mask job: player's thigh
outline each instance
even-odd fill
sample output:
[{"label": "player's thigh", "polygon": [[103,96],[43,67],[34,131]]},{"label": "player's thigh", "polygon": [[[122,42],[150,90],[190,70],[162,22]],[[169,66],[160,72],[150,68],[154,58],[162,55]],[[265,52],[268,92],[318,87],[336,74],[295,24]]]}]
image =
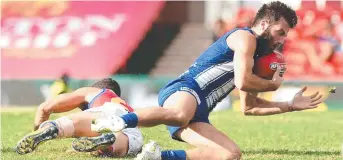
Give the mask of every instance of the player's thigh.
[{"label": "player's thigh", "polygon": [[90,137],[99,136],[99,133],[95,132],[91,130],[91,124],[92,120],[93,120],[103,115],[102,114],[101,112],[88,112],[85,111],[81,112],[75,113],[67,116],[70,118],[71,118],[74,124],[74,129],[75,129],[74,133],[74,137],[80,137],[85,136]]},{"label": "player's thigh", "polygon": [[193,95],[188,92],[184,91],[176,91],[176,92],[172,94],[165,100],[163,104],[163,108],[164,108],[176,111],[175,112],[175,114],[177,114],[182,118],[186,118],[188,121],[191,120],[195,113],[198,105],[196,99]]},{"label": "player's thigh", "polygon": [[241,152],[238,145],[226,135],[220,131],[210,124],[201,122],[194,122],[196,123],[192,123],[187,126],[180,129],[176,134],[176,136],[186,142],[195,147],[202,148],[208,147],[218,149],[224,149],[232,154],[239,155],[241,154]]}]

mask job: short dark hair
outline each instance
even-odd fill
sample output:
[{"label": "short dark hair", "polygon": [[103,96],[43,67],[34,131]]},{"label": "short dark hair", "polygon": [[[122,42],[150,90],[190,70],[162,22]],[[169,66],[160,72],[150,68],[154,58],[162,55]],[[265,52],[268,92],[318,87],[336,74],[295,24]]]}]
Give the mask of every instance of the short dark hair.
[{"label": "short dark hair", "polygon": [[264,4],[258,11],[253,21],[252,26],[254,26],[261,21],[261,20],[265,18],[270,19],[272,23],[278,21],[282,17],[284,18],[290,27],[290,28],[294,28],[297,24],[298,19],[297,18],[296,12],[290,7],[283,3],[278,1],[274,1],[267,4]]},{"label": "short dark hair", "polygon": [[111,78],[105,78],[93,84],[92,87],[99,88],[104,88],[109,89],[116,93],[119,97],[121,95],[121,91],[119,83]]}]

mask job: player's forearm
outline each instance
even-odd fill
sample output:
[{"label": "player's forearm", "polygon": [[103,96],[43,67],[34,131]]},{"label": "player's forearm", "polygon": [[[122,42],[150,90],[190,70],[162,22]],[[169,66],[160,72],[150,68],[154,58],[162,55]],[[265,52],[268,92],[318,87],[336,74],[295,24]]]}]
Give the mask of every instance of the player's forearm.
[{"label": "player's forearm", "polygon": [[72,97],[67,93],[68,94],[64,94],[60,95],[53,99],[48,100],[40,105],[38,108],[38,110],[40,110],[45,113],[57,113],[66,112],[71,110],[77,108],[81,101],[76,98]]},{"label": "player's forearm", "polygon": [[[59,105],[58,101],[53,100],[49,100],[45,102],[38,106],[35,117],[34,126],[34,130],[37,130],[38,128],[43,122],[48,120],[51,114],[51,113],[55,113],[64,112],[65,110],[64,108]],[[62,111],[61,109],[62,107]]]},{"label": "player's forearm", "polygon": [[291,106],[289,102],[272,102],[258,98],[257,97],[255,105],[248,108],[251,108],[249,109],[248,109],[244,112],[246,116],[247,115],[253,115],[257,116],[270,115],[279,114],[292,111],[291,110]]},{"label": "player's forearm", "polygon": [[58,101],[52,100],[48,101],[47,101],[41,104],[38,108],[38,110],[42,112],[47,114],[54,113],[58,113],[63,112],[63,107],[64,109],[63,104],[62,106],[59,102],[58,104]]},{"label": "player's forearm", "polygon": [[247,92],[260,92],[273,91],[277,89],[273,86],[275,86],[272,80],[267,80],[260,78],[253,74],[247,74],[249,75],[245,75],[243,79],[240,79],[241,83],[236,84],[236,87],[241,90]]}]

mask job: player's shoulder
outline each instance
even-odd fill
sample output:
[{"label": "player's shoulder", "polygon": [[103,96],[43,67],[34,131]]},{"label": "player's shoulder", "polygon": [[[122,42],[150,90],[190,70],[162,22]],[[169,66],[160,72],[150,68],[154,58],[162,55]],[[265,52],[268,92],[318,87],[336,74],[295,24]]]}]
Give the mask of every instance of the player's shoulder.
[{"label": "player's shoulder", "polygon": [[87,87],[86,87],[83,88],[84,92],[87,92],[87,94],[92,94],[92,95],[96,94],[109,95],[116,97],[118,95],[115,92],[110,89],[104,88]]},{"label": "player's shoulder", "polygon": [[255,35],[253,35],[250,31],[246,30],[238,30],[230,34],[230,36],[228,36],[228,40],[230,37],[230,39],[238,41],[242,40],[243,41],[252,41],[256,42],[256,38]]},{"label": "player's shoulder", "polygon": [[256,46],[256,39],[255,35],[253,35],[250,31],[246,30],[238,30],[234,32],[229,36],[227,38],[227,40],[226,40],[229,47],[235,50],[236,49],[237,49],[250,48],[248,47],[255,48]]}]

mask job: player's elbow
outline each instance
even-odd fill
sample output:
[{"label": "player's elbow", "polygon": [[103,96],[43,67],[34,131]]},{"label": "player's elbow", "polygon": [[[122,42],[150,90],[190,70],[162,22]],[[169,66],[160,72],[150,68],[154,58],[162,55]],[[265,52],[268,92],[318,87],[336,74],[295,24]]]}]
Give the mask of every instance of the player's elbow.
[{"label": "player's elbow", "polygon": [[244,80],[245,79],[237,76],[235,76],[235,84],[236,88],[238,88],[240,90],[244,89],[246,85]]},{"label": "player's elbow", "polygon": [[248,92],[252,91],[251,90],[250,91],[248,85],[244,84],[241,84],[237,86],[238,89],[242,91]]},{"label": "player's elbow", "polygon": [[245,80],[243,79],[245,78],[239,78],[235,79],[235,85],[239,90],[247,92],[250,92],[249,87],[249,85],[247,81]]}]

